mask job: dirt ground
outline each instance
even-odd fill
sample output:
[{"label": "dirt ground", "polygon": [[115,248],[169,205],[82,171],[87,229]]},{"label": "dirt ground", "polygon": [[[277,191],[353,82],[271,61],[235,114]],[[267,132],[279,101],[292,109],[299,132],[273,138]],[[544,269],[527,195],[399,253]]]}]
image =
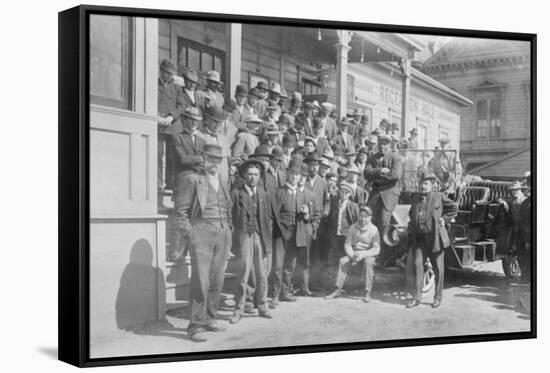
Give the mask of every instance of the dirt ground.
[{"label": "dirt ground", "polygon": [[106,357],[113,356],[219,350],[365,341],[412,338],[465,335],[525,331],[530,330],[530,287],[509,282],[503,277],[499,261],[482,265],[470,270],[447,271],[442,306],[432,310],[433,291],[427,294],[420,306],[412,309],[406,309],[406,294],[396,290],[404,288],[404,271],[395,269],[376,273],[371,304],[363,303],[360,298],[361,293],[350,286],[342,297],[332,300],[324,300],[324,293],[317,293],[315,297],[298,297],[298,301],[293,303],[282,303],[273,313],[274,319],[264,319],[254,315],[246,315],[238,324],[230,325],[228,319],[232,313],[231,300],[219,309],[220,324],[227,326],[227,331],[220,333],[209,333],[207,342],[197,343],[190,341],[186,333],[189,309],[172,310],[165,321],[134,332],[118,331],[108,338],[91,344],[91,357]]}]

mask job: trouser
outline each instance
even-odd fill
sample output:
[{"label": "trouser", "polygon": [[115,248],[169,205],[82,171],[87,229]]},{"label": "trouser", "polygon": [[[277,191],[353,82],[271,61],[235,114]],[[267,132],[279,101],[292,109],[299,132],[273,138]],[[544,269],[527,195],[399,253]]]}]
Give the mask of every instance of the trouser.
[{"label": "trouser", "polygon": [[191,264],[192,268],[191,279],[191,313],[190,322],[188,326],[188,333],[192,334],[204,326],[215,322],[219,303],[219,297],[223,287],[225,272],[229,255],[229,251],[231,243],[231,231],[227,224],[204,222],[199,221],[192,226],[191,240]]},{"label": "trouser", "polygon": [[264,308],[267,300],[267,256],[265,256],[260,237],[257,233],[246,235],[241,248],[241,263],[240,270],[238,274],[239,284],[235,295],[236,305],[236,312],[243,312],[247,295],[249,292],[249,278],[251,274],[254,276],[255,289],[255,303],[259,309]]},{"label": "trouser", "polygon": [[281,291],[283,275],[283,269],[285,254],[285,246],[282,237],[275,237],[273,241],[273,246],[271,272],[270,277],[271,275],[272,297],[274,299],[278,299]]},{"label": "trouser", "polygon": [[427,258],[429,258],[435,277],[435,290],[434,299],[442,299],[443,286],[444,282],[444,250],[437,252],[432,252],[433,242],[433,233],[418,233],[417,238],[418,242],[415,248],[415,299],[419,301],[422,299],[422,290],[424,283],[424,264]]},{"label": "trouser", "polygon": [[[372,290],[372,286],[374,277],[374,269],[375,257],[369,256],[360,261],[364,262],[363,263],[363,272],[365,288],[366,293],[370,294]],[[351,268],[354,264],[348,256],[342,256],[339,260],[338,272],[336,278],[336,282],[335,286],[340,290],[343,288],[347,275]]]},{"label": "trouser", "polygon": [[[369,198],[368,205],[371,209],[373,213],[372,222],[377,228],[379,232],[381,239],[387,227],[390,225],[392,215],[392,211],[388,210],[385,205],[379,192],[373,192]],[[390,248],[386,245],[382,239],[380,240],[381,247],[379,257],[380,263],[383,265],[389,255]]]},{"label": "trouser", "polygon": [[[162,189],[165,184],[167,189],[173,189],[175,178],[175,173],[174,152],[173,148],[171,135],[168,134],[158,133],[157,150],[157,185],[159,189]],[[166,165],[164,174],[163,176],[164,162],[164,157],[166,154]]]},{"label": "trouser", "polygon": [[517,250],[517,256],[518,262],[521,272],[521,279],[525,281],[531,281],[531,254],[530,250],[523,245]]},{"label": "trouser", "polygon": [[303,268],[309,272],[309,254],[307,249],[307,245],[304,247],[296,247],[296,231],[294,231],[291,237],[288,241],[285,241],[285,253],[283,265],[282,288],[282,292],[283,296],[288,296],[290,292],[291,282],[295,269],[297,261]]}]

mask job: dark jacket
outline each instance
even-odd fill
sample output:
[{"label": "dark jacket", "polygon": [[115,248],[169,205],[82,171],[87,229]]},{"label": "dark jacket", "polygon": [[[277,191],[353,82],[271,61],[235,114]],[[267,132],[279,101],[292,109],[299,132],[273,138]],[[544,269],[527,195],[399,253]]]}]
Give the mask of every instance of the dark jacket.
[{"label": "dark jacket", "polygon": [[[385,154],[376,154],[370,157],[367,162],[364,173],[365,179],[372,184],[372,191],[369,198],[379,193],[386,209],[392,212],[398,203],[400,192],[400,188],[399,181],[403,173],[403,167],[401,157],[390,149]],[[391,172],[385,173],[381,172],[381,168],[388,168]]]},{"label": "dark jacket", "polygon": [[[329,210],[327,220],[327,232],[331,235],[335,235],[337,232],[338,221],[339,207],[339,195],[332,195],[330,198]],[[347,204],[342,223],[341,227],[341,231],[345,234],[348,230],[350,226],[356,223],[359,215],[359,205],[352,201],[350,199]]]},{"label": "dark jacket", "polygon": [[181,133],[172,136],[173,141],[176,175],[181,172],[194,171],[198,171],[202,163],[202,158],[199,152],[203,149],[205,142],[204,138],[197,132],[195,144],[193,143],[190,131],[184,128]]},{"label": "dark jacket", "polygon": [[[278,209],[278,214],[280,222],[280,231],[283,239],[287,242],[291,238],[293,231],[296,230],[296,247],[305,247],[308,243],[313,233],[312,222],[313,201],[310,194],[301,191],[297,187],[296,192],[296,204],[298,213],[291,212],[295,209],[292,205],[293,199],[289,192],[289,188],[285,185],[277,190],[276,194],[276,198]],[[307,220],[303,215],[304,214],[299,213],[300,207],[307,204],[309,207],[310,213]]]},{"label": "dark jacket", "polygon": [[183,128],[180,117],[184,109],[184,101],[182,89],[178,86],[171,82],[163,84],[160,78],[158,80],[158,105],[157,109],[159,117],[163,118],[170,115],[174,118],[172,123],[169,127],[158,126],[158,132],[168,134],[179,134]]},{"label": "dark jacket", "polygon": [[[243,242],[248,234],[248,226],[249,220],[253,215],[252,206],[252,200],[249,195],[245,185],[235,189],[231,193],[233,203],[232,214],[234,229],[235,243],[234,248],[239,248],[243,246]],[[272,251],[272,245],[273,229],[276,207],[273,198],[270,198],[263,188],[257,186],[256,190],[258,201],[258,215],[260,231],[260,237],[264,255],[270,255]]]},{"label": "dark jacket", "polygon": [[[450,240],[446,228],[440,225],[440,220],[442,217],[447,225],[451,218],[455,217],[459,208],[456,203],[440,192],[431,192],[426,196],[427,200],[426,219],[431,221],[431,231],[433,244],[431,248],[424,248],[433,252],[438,252],[450,246]],[[421,231],[417,225],[418,217],[420,210],[420,205],[422,196],[418,193],[413,196],[412,206],[409,212],[410,223],[409,224],[409,239],[414,248],[417,244],[417,234]]]}]

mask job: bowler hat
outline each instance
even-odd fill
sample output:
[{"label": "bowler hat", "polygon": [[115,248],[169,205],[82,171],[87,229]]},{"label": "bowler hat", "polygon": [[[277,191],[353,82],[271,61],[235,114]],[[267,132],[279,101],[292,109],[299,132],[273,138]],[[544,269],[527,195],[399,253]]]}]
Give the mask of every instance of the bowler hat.
[{"label": "bowler hat", "polygon": [[185,79],[190,81],[196,83],[198,82],[199,78],[197,71],[193,69],[187,69],[183,74],[183,76]]},{"label": "bowler hat", "polygon": [[278,135],[282,133],[280,132],[277,126],[278,125],[273,124],[269,124],[267,127],[266,131],[266,135]]},{"label": "bowler hat", "polygon": [[222,84],[224,83],[220,80],[220,73],[214,70],[208,71],[206,79],[210,81],[216,82]]},{"label": "bowler hat", "polygon": [[173,75],[176,75],[177,73],[177,72],[173,64],[170,60],[166,59],[163,59],[160,64],[160,68],[165,71]]},{"label": "bowler hat", "polygon": [[261,98],[261,93],[259,89],[257,88],[253,88],[249,90],[248,93],[251,96],[253,96],[257,98]]},{"label": "bowler hat", "polygon": [[217,122],[222,122],[224,119],[224,113],[223,111],[220,107],[213,105],[209,106],[205,109],[205,116],[206,116],[213,120]]},{"label": "bowler hat", "polygon": [[201,152],[205,155],[217,158],[223,158],[223,150],[221,146],[214,144],[205,144]]},{"label": "bowler hat", "polygon": [[291,159],[289,162],[288,166],[286,169],[287,173],[289,171],[293,171],[301,174],[302,162],[296,159]]},{"label": "bowler hat", "polygon": [[244,85],[237,85],[235,89],[235,96],[242,95],[246,95],[249,93]]},{"label": "bowler hat", "polygon": [[350,124],[347,119],[346,117],[342,117],[342,119],[340,121],[340,125],[343,126],[349,126]]},{"label": "bowler hat", "polygon": [[245,171],[248,170],[249,166],[253,165],[259,168],[260,172],[260,176],[264,174],[265,169],[263,163],[258,160],[253,158],[250,158],[245,161],[238,167],[238,171],[241,176],[241,177],[245,178],[246,176]]},{"label": "bowler hat", "polygon": [[226,99],[222,107],[223,110],[230,113],[234,112],[237,108],[237,106],[235,100],[231,99]]},{"label": "bowler hat", "polygon": [[309,168],[307,164],[306,163],[302,163],[301,166],[301,174],[304,175],[308,175],[309,173]]},{"label": "bowler hat", "polygon": [[268,88],[267,83],[263,81],[259,81],[256,86],[255,88],[263,90],[267,90]]},{"label": "bowler hat", "polygon": [[315,162],[319,162],[321,160],[317,152],[310,152],[306,157],[304,160],[305,163]]},{"label": "bowler hat", "polygon": [[271,154],[272,158],[277,160],[282,161],[284,158],[284,153],[282,148],[278,146],[274,146],[271,152]]},{"label": "bowler hat", "polygon": [[203,120],[200,110],[196,107],[192,106],[188,106],[182,114],[182,116],[195,120],[199,121]]},{"label": "bowler hat", "polygon": [[254,158],[263,157],[272,158],[273,156],[268,146],[266,145],[260,145],[255,149],[254,153],[249,155],[249,158]]}]

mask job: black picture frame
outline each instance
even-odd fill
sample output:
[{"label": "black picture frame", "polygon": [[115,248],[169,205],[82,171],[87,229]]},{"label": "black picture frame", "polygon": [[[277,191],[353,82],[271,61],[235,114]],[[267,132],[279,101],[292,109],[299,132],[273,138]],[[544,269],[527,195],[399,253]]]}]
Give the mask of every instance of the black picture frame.
[{"label": "black picture frame", "polygon": [[[59,55],[59,232],[59,335],[59,360],[80,367],[93,367],[98,366],[227,358],[381,348],[537,338],[537,300],[536,265],[532,265],[531,330],[527,332],[413,339],[333,344],[200,352],[173,354],[132,356],[111,358],[89,358],[89,262],[90,217],[89,156],[90,147],[89,128],[89,79],[88,42],[89,28],[87,20],[90,14],[103,14],[211,21],[322,28],[343,28],[351,30],[365,29],[382,32],[395,32],[413,34],[432,34],[445,36],[480,37],[527,41],[531,43],[531,83],[530,87],[531,107],[531,165],[533,185],[537,185],[536,115],[537,69],[537,34],[377,24],[234,15],[163,10],[81,5],[59,13]],[[532,211],[532,243],[536,247],[537,190],[533,186],[532,197],[534,203]],[[537,263],[536,250],[533,250],[532,263]]]}]

